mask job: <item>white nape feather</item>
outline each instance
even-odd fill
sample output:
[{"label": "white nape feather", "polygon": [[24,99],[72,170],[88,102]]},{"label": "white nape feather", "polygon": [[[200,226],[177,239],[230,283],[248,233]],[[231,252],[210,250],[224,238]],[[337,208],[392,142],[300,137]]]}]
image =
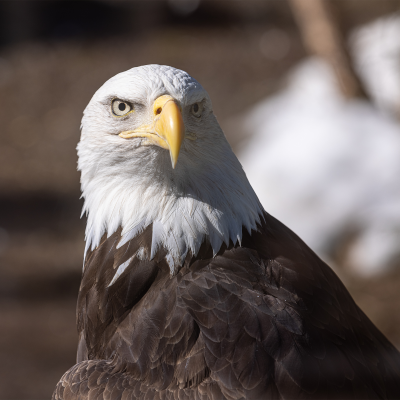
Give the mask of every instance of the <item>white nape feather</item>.
[{"label": "white nape feather", "polygon": [[[263,209],[242,168],[226,139],[212,111],[212,106],[208,94],[197,81],[181,70],[165,66],[149,65],[135,68],[119,74],[109,80],[96,92],[84,112],[81,140],[78,146],[78,168],[81,172],[81,187],[85,201],[83,211],[88,217],[86,232],[86,249],[96,249],[104,232],[109,237],[121,226],[122,236],[119,247],[135,237],[151,224],[153,232],[150,259],[161,247],[168,251],[167,258],[172,274],[176,272],[190,250],[195,256],[205,238],[210,241],[215,256],[223,243],[242,241],[242,226],[250,232],[260,221]],[[196,140],[185,139],[182,144],[177,165],[173,170],[168,151],[155,145],[141,146],[142,138],[124,139],[118,136],[120,132],[134,129],[143,124],[152,123],[152,106],[157,97],[168,93],[180,103],[186,131],[196,135]],[[122,118],[112,115],[110,104],[114,97],[134,103],[135,111]],[[204,107],[202,115],[199,119],[190,113],[191,105],[196,102],[202,102]]]},{"label": "white nape feather", "polygon": [[127,268],[134,257],[135,256],[133,256],[128,259],[128,260],[124,262],[120,265],[119,266],[111,281],[108,286],[109,287],[115,283],[115,282],[119,277],[125,270]]}]

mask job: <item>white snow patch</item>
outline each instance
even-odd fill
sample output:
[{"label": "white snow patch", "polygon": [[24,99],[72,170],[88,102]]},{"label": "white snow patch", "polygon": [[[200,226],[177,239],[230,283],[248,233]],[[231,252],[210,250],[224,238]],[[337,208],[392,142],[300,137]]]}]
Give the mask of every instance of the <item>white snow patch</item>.
[{"label": "white snow patch", "polygon": [[281,93],[258,104],[245,116],[245,129],[254,134],[238,156],[250,181],[265,209],[292,229],[312,248],[324,258],[347,232],[358,232],[345,260],[361,273],[373,274],[388,266],[400,252],[400,126],[396,120],[365,102],[344,100],[338,91],[334,76],[329,67],[322,60],[310,59],[298,66],[289,78],[288,85]]},{"label": "white snow patch", "polygon": [[350,37],[350,43],[353,51],[356,67],[366,86],[368,91],[372,96],[379,107],[395,115],[400,115],[400,14],[396,14],[380,18],[373,22],[356,30]]}]

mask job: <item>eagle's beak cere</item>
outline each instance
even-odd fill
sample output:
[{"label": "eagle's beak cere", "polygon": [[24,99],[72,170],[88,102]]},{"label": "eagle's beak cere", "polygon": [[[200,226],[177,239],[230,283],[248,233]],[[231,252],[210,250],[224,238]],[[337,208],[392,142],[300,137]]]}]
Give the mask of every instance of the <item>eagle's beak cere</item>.
[{"label": "eagle's beak cere", "polygon": [[143,125],[134,130],[121,132],[119,136],[126,139],[136,137],[146,138],[147,140],[143,141],[141,145],[157,145],[169,150],[172,164],[172,167],[175,168],[178,158],[182,142],[185,135],[185,128],[180,107],[177,103],[175,99],[168,95],[163,95],[156,99],[153,106],[154,121],[153,124],[147,125]]}]

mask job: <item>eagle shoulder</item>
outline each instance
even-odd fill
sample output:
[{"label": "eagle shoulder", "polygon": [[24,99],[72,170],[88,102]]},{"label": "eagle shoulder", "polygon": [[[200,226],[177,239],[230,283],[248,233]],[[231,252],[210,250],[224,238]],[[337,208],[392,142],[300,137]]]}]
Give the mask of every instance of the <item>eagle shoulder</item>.
[{"label": "eagle shoulder", "polygon": [[244,234],[242,246],[227,250],[209,262],[207,266],[192,264],[192,271],[184,276],[178,287],[179,295],[200,328],[205,344],[205,358],[212,379],[218,382],[223,391],[241,392],[244,398],[251,398],[254,393],[268,393],[271,398],[376,398],[396,398],[400,392],[400,354],[394,347],[378,330],[358,307],[336,274],[311,251],[295,234],[274,218],[265,213],[265,221],[258,231]]},{"label": "eagle shoulder", "polygon": [[[78,355],[78,364],[65,374],[57,389],[63,399],[86,398],[86,393],[101,393],[105,399],[108,392],[129,398],[257,399],[264,397],[273,399],[290,398],[395,398],[399,392],[400,362],[399,353],[375,327],[357,306],[339,279],[295,234],[274,218],[265,213],[263,224],[255,231],[243,233],[242,246],[224,247],[214,258],[209,246],[204,245],[196,257],[189,257],[180,271],[173,277],[161,253],[151,260],[134,256],[140,248],[146,249],[151,232],[144,231],[135,243],[128,242],[118,250],[119,232],[105,239],[93,253],[88,254],[78,302],[78,327],[81,339]],[[113,282],[118,266],[130,261],[118,279]],[[83,394],[78,396],[78,381]]]}]

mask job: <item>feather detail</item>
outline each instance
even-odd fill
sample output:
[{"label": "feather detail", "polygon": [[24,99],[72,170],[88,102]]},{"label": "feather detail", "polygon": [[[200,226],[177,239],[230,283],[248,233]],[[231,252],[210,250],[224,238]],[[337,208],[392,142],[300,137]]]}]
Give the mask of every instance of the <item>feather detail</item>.
[{"label": "feather detail", "polygon": [[110,287],[119,277],[125,270],[128,267],[134,256],[133,256],[119,266],[112,280],[109,284],[108,287]]}]

